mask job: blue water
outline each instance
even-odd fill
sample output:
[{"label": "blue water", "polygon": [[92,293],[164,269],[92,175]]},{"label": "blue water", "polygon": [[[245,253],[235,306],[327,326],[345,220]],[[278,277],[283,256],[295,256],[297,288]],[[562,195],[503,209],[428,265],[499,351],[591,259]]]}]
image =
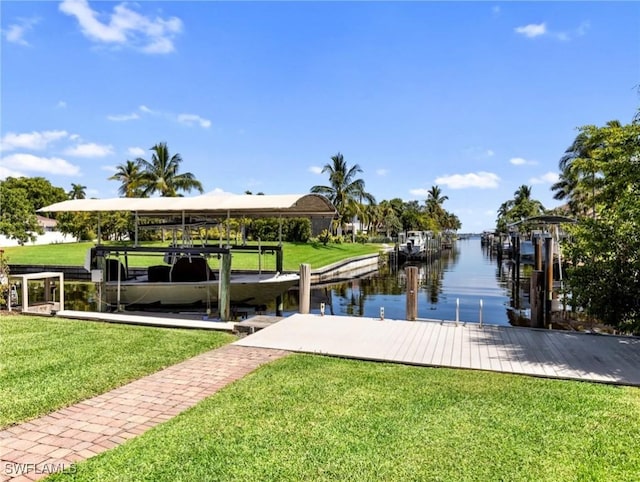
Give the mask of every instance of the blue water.
[{"label": "blue water", "polygon": [[[498,264],[496,257],[482,248],[479,237],[456,241],[453,250],[444,252],[440,258],[417,264],[419,277],[418,312],[419,319],[454,320],[480,322],[480,305],[482,301],[482,322],[489,324],[506,325],[523,322],[515,319],[520,310],[514,309],[511,293],[512,285],[508,268]],[[405,266],[387,266],[367,277],[329,286],[322,289],[327,302],[325,313],[379,318],[381,306],[387,319],[406,319],[406,281]],[[318,304],[312,301],[312,312],[319,312]],[[314,300],[321,299],[314,295]]]},{"label": "blue water", "polygon": [[[460,322],[480,322],[480,301],[482,301],[482,319],[484,323],[502,325],[529,323],[517,317],[519,312],[512,298],[513,289],[508,264],[499,265],[495,256],[482,249],[479,237],[456,241],[453,249],[445,252],[439,257],[425,262],[411,265],[419,268],[418,319],[456,320],[456,311]],[[386,319],[406,319],[406,281],[405,266],[397,266],[387,263],[377,271],[365,277],[339,283],[312,288],[311,313],[320,313],[320,302],[326,302],[325,313],[330,314],[378,318],[382,307]],[[95,310],[95,286],[90,283],[65,283],[66,303],[67,309],[86,310]],[[298,311],[298,291],[293,291],[284,296],[284,314],[287,315]],[[275,314],[275,307],[271,305],[267,307],[267,314]]]}]

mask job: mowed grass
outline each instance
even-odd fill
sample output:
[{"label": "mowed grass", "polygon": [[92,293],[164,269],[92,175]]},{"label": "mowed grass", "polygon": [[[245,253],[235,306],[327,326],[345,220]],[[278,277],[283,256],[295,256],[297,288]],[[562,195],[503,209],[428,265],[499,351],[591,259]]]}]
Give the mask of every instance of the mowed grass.
[{"label": "mowed grass", "polygon": [[151,328],[54,318],[19,316],[0,316],[0,428],[36,417],[109,390],[203,352],[233,341],[233,335],[211,331]]},{"label": "mowed grass", "polygon": [[[301,263],[309,263],[313,270],[349,258],[361,255],[379,253],[381,245],[350,243],[324,245],[308,243],[283,243],[283,262],[285,271],[298,271]],[[2,248],[9,264],[83,266],[87,250],[95,245],[89,241],[81,243],[73,243],[10,247]],[[234,252],[232,260],[232,268],[243,270],[256,270],[260,268],[268,270],[276,270],[275,254],[263,254],[260,265],[256,254]],[[162,257],[156,256],[131,255],[129,259],[129,265],[136,267],[145,267],[156,264],[162,264]],[[167,246],[168,243],[147,243],[151,246]],[[214,257],[211,262],[211,267],[217,267],[217,261]],[[262,245],[275,245],[278,243],[270,242]]]},{"label": "mowed grass", "polygon": [[337,359],[308,355],[292,355],[257,370],[180,415],[119,447],[76,465],[77,472],[54,475],[50,480],[105,481],[193,481],[197,480],[236,481],[322,481],[328,480],[373,481],[513,481],[638,480],[640,465],[640,393],[638,389],[483,372],[417,367]]}]

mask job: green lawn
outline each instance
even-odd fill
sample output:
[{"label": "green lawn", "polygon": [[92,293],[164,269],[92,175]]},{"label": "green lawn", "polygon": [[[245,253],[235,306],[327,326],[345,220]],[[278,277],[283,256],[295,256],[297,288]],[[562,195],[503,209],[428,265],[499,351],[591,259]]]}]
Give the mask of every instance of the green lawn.
[{"label": "green lawn", "polygon": [[[365,254],[377,253],[381,250],[381,245],[349,243],[328,245],[305,243],[283,243],[283,249],[284,271],[298,271],[301,263],[309,263],[313,269],[328,265],[344,259]],[[3,248],[5,256],[10,264],[49,265],[61,265],[80,266],[84,264],[86,251],[95,244],[88,242],[72,243]],[[234,253],[232,264],[233,269],[259,269],[258,254]],[[132,256],[129,261],[131,266],[147,266],[161,263],[161,259],[156,256]],[[275,270],[275,255],[265,254],[262,258],[262,269]],[[153,243],[159,247],[163,243]],[[274,245],[277,243],[262,243]],[[214,261],[211,266],[217,266]]]},{"label": "green lawn", "polygon": [[19,316],[0,316],[0,428],[36,417],[109,390],[205,351],[218,347],[233,340],[231,335],[212,331],[167,329],[130,326],[55,318]]},{"label": "green lawn", "polygon": [[344,360],[308,355],[292,355],[263,367],[182,414],[123,445],[77,465],[77,474],[56,474],[51,480],[108,481],[187,481],[206,480],[267,481],[284,480],[423,481],[513,481],[638,480],[640,466],[640,389],[471,371],[429,368]]}]

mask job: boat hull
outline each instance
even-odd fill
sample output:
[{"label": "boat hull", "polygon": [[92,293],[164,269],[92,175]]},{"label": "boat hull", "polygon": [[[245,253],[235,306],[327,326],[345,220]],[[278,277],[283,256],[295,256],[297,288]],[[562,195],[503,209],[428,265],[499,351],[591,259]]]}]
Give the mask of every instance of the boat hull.
[{"label": "boat hull", "polygon": [[[105,283],[105,299],[106,303],[113,306],[124,305],[149,305],[172,306],[204,304],[217,304],[219,287],[218,280],[179,283],[171,282],[149,282],[145,280],[129,280],[125,281]],[[230,286],[230,300],[232,305],[247,305],[254,306],[265,305],[273,301],[292,287],[299,283],[299,274],[287,274],[277,275],[267,274],[255,275],[232,275]]]}]

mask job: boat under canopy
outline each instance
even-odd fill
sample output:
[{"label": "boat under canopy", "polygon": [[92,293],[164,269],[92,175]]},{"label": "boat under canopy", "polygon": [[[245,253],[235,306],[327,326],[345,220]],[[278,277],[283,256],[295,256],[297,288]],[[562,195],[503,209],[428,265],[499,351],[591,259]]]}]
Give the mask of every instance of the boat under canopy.
[{"label": "boat under canopy", "polygon": [[[230,304],[261,305],[278,297],[299,281],[297,273],[282,273],[281,246],[233,247],[237,249],[255,251],[260,255],[266,250],[276,250],[276,273],[231,274],[231,248],[228,238],[225,247],[221,241],[218,247],[202,244],[198,248],[186,243],[185,232],[190,228],[213,219],[284,217],[310,217],[332,219],[337,211],[327,198],[319,194],[256,195],[212,194],[193,197],[82,199],[64,201],[42,208],[39,212],[132,212],[136,219],[134,246],[97,246],[89,252],[86,267],[101,286],[100,309],[104,307],[121,310],[128,306],[151,305],[188,305],[199,303],[207,305],[217,304],[221,319],[228,320]],[[163,247],[138,247],[138,219],[142,217],[157,218],[154,227],[180,229],[183,233],[183,244]],[[147,251],[165,255],[164,263],[150,266],[146,275],[134,279],[127,274],[128,255]],[[221,258],[219,273],[214,273],[209,266],[209,258],[213,255]],[[100,229],[98,225],[98,242],[100,243]]]}]

